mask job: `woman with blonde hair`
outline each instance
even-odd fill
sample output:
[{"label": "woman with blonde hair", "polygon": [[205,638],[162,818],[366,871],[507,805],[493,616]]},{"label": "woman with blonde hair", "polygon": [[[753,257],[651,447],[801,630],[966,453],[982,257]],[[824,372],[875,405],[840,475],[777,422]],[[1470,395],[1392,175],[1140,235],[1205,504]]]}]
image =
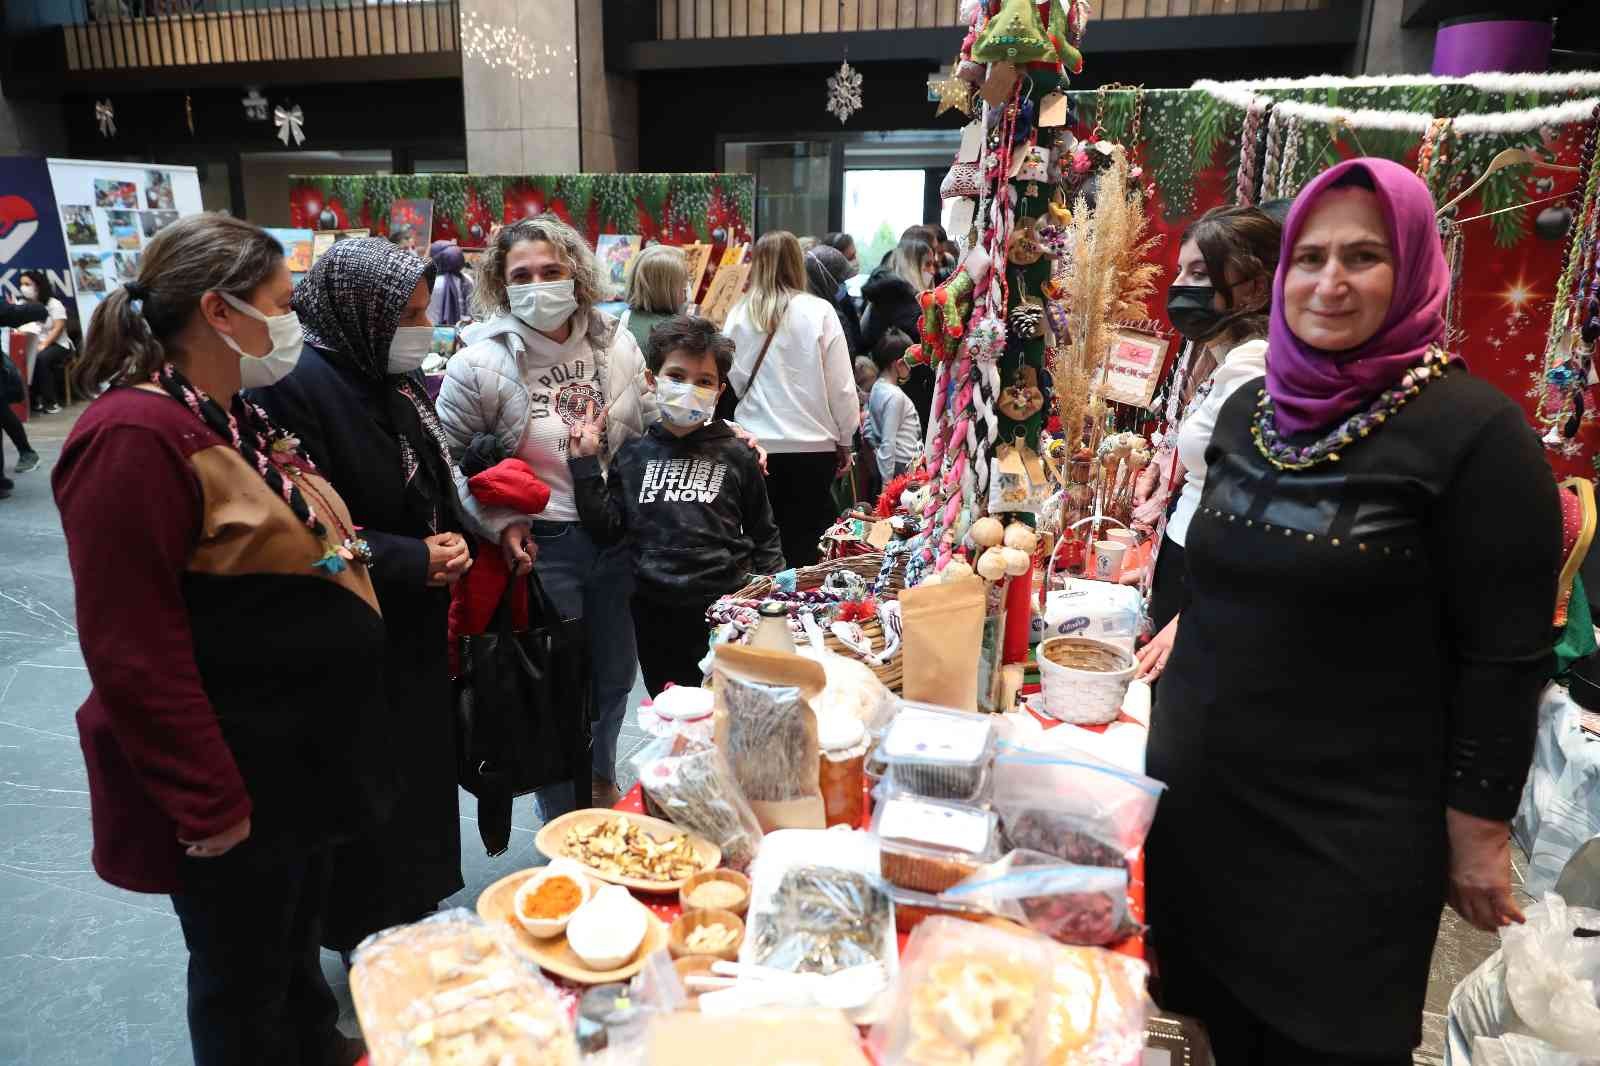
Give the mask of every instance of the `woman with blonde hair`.
[{"label": "woman with blonde hair", "polygon": [[646,346],[651,328],[658,323],[681,312],[685,304],[688,279],[686,258],[681,248],[670,245],[656,244],[643,249],[633,260],[629,270],[625,299],[628,306],[621,320],[642,349]]},{"label": "woman with blonde hair", "polygon": [[458,469],[455,487],[476,534],[499,545],[512,572],[525,575],[537,559],[544,588],[565,617],[583,619],[589,642],[595,715],[591,788],[576,783],[573,798],[546,789],[540,802],[547,819],[579,802],[608,807],[617,800],[615,761],[617,740],[638,669],[631,616],[632,566],[626,545],[603,548],[588,536],[579,519],[567,460],[570,437],[592,409],[604,419],[602,460],[608,462],[624,442],[640,435],[656,418],[656,403],[644,380],[644,357],[632,333],[596,307],[605,292],[599,265],[583,235],[551,214],[509,223],[498,231],[480,263],[474,299],[481,321],[463,332],[468,345],[452,358],[436,405],[441,423],[454,449],[466,449],[478,434],[493,434],[506,455],[521,458],[551,490],[548,504],[538,518],[478,502]]},{"label": "woman with blonde hair", "polygon": [[749,293],[730,314],[725,329],[737,347],[730,383],[738,402],[738,420],[768,452],[768,492],[789,565],[808,566],[818,561],[818,541],[835,516],[830,489],[835,478],[850,467],[851,443],[860,423],[860,410],[845,334],[833,306],[809,292],[803,253],[794,234],[779,230],[760,237],[754,248]]}]

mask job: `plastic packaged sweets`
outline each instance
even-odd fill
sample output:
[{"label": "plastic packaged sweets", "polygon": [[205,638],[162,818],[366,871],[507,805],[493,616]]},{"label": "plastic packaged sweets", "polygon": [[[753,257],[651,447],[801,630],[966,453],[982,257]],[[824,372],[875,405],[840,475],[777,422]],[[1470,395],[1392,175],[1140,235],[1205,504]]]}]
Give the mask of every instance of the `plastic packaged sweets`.
[{"label": "plastic packaged sweets", "polygon": [[1149,969],[1142,961],[1100,948],[1051,945],[1041,1014],[1034,1051],[1036,1066],[1138,1066],[1144,1053],[1146,1024],[1153,1007],[1146,990]]},{"label": "plastic packaged sweets", "polygon": [[908,796],[889,796],[880,802],[875,813],[873,829],[879,840],[881,869],[884,879],[895,885],[924,892],[940,892],[969,877],[982,866],[998,858],[998,820],[994,814],[985,810]]},{"label": "plastic packaged sweets", "polygon": [[886,730],[877,754],[886,766],[892,770],[898,786],[923,797],[970,802],[980,794],[997,740],[992,717],[923,704],[904,703]]},{"label": "plastic packaged sweets", "polygon": [[944,1066],[981,1063],[985,1066],[1031,1066],[1043,1019],[1051,957],[1048,942],[955,918],[932,917],[920,924],[910,937],[902,961],[904,979],[899,983],[895,1008],[869,1035],[873,1047],[884,1066]]},{"label": "plastic packaged sweets", "polygon": [[1074,751],[1039,752],[1003,744],[995,758],[991,795],[1007,848],[1040,851],[1077,865],[1127,866],[1143,846],[1165,785],[1155,779],[1122,769],[1086,753]]},{"label": "plastic packaged sweets", "polygon": [[740,789],[731,767],[716,746],[683,736],[665,738],[648,744],[634,761],[645,794],[665,818],[708,839],[720,847],[724,864],[743,873],[753,860],[763,835],[759,822]]},{"label": "plastic packaged sweets", "polygon": [[1141,927],[1130,919],[1127,908],[1127,870],[1067,864],[1049,854],[1033,851],[1013,851],[998,861],[983,867],[939,896],[941,901],[979,907],[986,913],[1012,920],[1060,943],[1087,946],[1110,944],[1139,932]]},{"label": "plastic packaged sweets", "polygon": [[553,986],[515,952],[506,935],[467,910],[452,909],[414,924],[385,930],[367,939],[356,951],[350,977],[351,992],[372,1066],[568,1066],[577,1062],[577,1049],[569,1017]]}]

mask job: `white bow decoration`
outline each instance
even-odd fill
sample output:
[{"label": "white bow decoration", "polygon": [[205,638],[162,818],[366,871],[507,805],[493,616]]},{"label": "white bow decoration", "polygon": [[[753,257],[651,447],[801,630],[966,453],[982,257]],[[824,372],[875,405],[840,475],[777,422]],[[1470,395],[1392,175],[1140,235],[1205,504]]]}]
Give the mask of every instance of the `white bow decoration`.
[{"label": "white bow decoration", "polygon": [[296,146],[303,145],[305,138],[303,131],[303,113],[301,108],[297,105],[287,110],[280,106],[274,109],[274,119],[278,137],[284,145],[288,146],[292,135]]},{"label": "white bow decoration", "polygon": [[99,131],[102,136],[108,138],[116,135],[113,104],[108,98],[95,103],[95,114],[99,127]]}]

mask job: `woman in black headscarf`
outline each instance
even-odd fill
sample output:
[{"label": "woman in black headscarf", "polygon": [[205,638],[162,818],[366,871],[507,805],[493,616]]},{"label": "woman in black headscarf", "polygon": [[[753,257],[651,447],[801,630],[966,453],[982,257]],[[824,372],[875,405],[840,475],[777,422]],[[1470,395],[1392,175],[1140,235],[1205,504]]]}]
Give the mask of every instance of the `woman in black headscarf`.
[{"label": "woman in black headscarf", "polygon": [[398,799],[386,829],[338,848],[323,935],[325,946],[347,952],[369,933],[423,916],[462,886],[451,692],[446,661],[448,589],[471,565],[445,440],[417,371],[432,336],[427,307],[433,265],[379,238],[340,241],[317,262],[293,294],[306,342],[295,371],[278,384],[249,394],[282,427],[293,434],[344,498],[372,553],[368,567],[386,624],[387,723],[399,782]]}]

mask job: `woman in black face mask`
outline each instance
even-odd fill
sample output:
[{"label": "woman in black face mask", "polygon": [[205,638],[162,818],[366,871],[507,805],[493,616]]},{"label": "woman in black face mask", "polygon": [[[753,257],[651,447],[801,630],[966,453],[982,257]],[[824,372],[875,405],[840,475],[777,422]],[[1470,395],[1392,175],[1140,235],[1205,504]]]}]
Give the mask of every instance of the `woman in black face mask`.
[{"label": "woman in black face mask", "polygon": [[[1176,466],[1169,452],[1149,467],[1153,475],[1136,518],[1153,523],[1164,511],[1171,491],[1179,494],[1157,553],[1150,614],[1156,637],[1140,651],[1138,676],[1154,681],[1166,665],[1185,598],[1184,544],[1189,523],[1198,506],[1206,475],[1205,455],[1219,411],[1235,389],[1265,373],[1269,305],[1282,235],[1281,223],[1252,207],[1226,207],[1210,210],[1184,232],[1179,254],[1179,271],[1168,293],[1168,316],[1176,330],[1199,347],[1190,361],[1196,372],[1174,387],[1184,388],[1184,411],[1176,435]],[[1171,475],[1167,493],[1157,492],[1154,478]]]}]

